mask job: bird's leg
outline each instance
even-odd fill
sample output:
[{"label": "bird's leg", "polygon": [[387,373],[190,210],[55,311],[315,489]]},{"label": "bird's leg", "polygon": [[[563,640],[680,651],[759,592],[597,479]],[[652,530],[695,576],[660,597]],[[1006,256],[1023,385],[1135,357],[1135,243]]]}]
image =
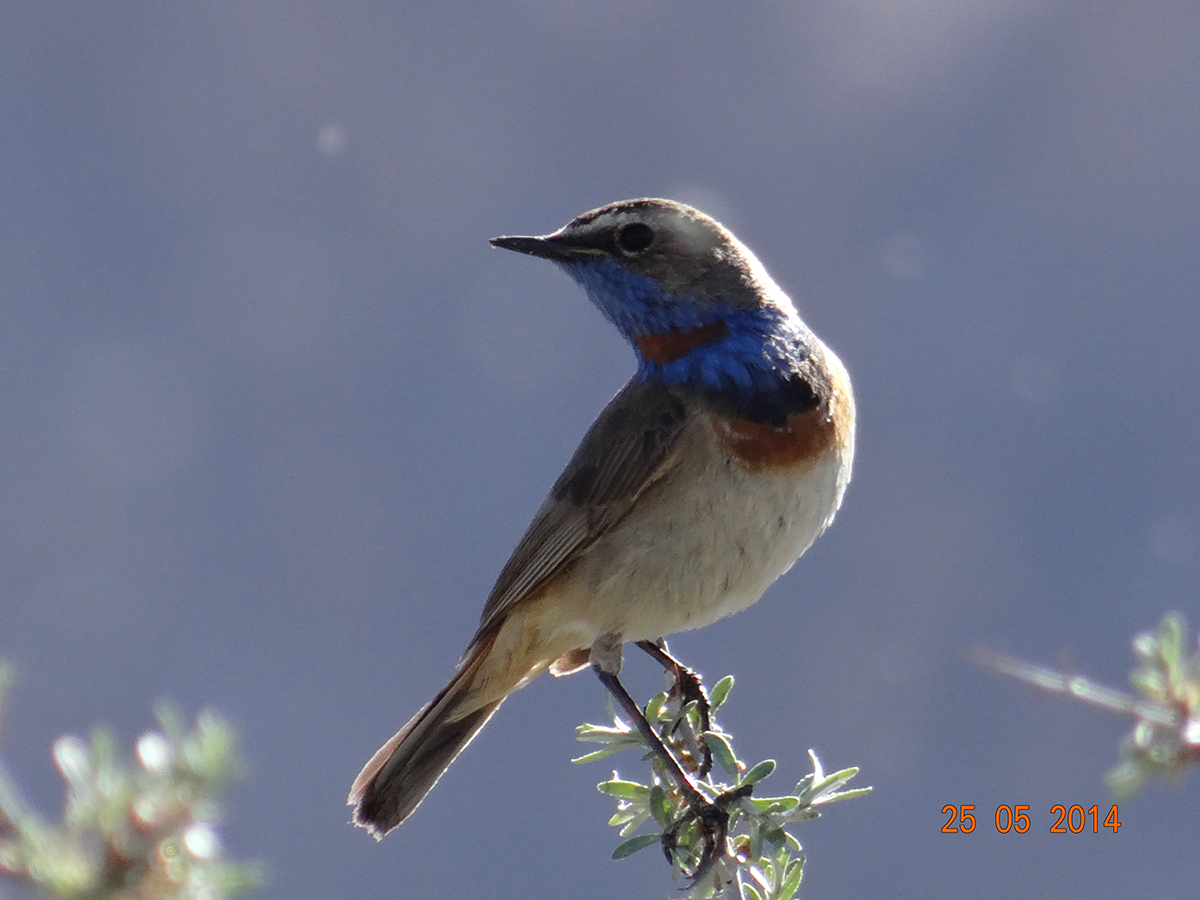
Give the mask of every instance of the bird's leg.
[{"label": "bird's leg", "polygon": [[621,644],[619,640],[606,635],[601,637],[591,649],[592,666],[603,684],[660,761],[687,801],[689,807],[695,808],[710,804],[686,772],[682,768],[647,720],[643,711],[621,682],[619,676],[622,663]]},{"label": "bird's leg", "polygon": [[703,735],[711,729],[711,712],[709,699],[700,675],[671,655],[663,638],[656,641],[641,640],[636,644],[667,670],[673,678],[674,683],[670,696],[677,698],[682,707],[695,701],[700,722],[700,734],[696,736],[696,743],[700,746],[701,757],[698,773],[702,778],[708,775],[712,765],[712,754]]},{"label": "bird's leg", "polygon": [[748,787],[725,793],[710,802],[682,768],[647,720],[643,711],[618,678],[622,662],[622,643],[617,635],[604,635],[592,646],[590,658],[598,677],[660,761],[670,779],[674,782],[690,810],[665,833],[662,840],[667,859],[672,862],[676,835],[687,822],[696,820],[703,834],[704,850],[692,878],[698,882],[727,851],[728,803],[750,794]]}]

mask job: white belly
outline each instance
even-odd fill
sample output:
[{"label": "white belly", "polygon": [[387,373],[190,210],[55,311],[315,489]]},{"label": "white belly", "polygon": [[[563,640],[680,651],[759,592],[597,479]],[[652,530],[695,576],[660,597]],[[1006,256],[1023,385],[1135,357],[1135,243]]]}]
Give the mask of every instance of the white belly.
[{"label": "white belly", "polygon": [[586,645],[604,633],[617,633],[627,641],[652,639],[703,626],[750,606],[802,554],[832,521],[849,478],[853,446],[831,448],[805,470],[749,472],[716,452],[711,441],[698,442],[690,464],[675,471],[674,478],[647,491],[636,514],[615,527],[586,552],[571,580],[576,608],[575,626]]}]

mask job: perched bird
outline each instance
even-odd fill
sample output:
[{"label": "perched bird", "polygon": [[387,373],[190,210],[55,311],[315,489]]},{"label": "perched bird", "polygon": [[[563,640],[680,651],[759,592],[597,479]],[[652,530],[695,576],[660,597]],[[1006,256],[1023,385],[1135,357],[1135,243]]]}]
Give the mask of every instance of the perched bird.
[{"label": "perched bird", "polygon": [[479,626],[449,683],[373,756],[353,783],[349,797],[355,822],[379,838],[410,816],[446,769],[512,692],[547,670],[558,676],[592,665],[610,688],[620,670],[622,644],[638,641],[647,647],[669,634],[704,626],[754,604],[831,523],[851,476],[856,413],[848,375],[840,360],[810,330],[755,256],[722,225],[692,207],[660,198],[617,202],[583,214],[552,234],[538,237],[497,237],[492,245],[552,260],[581,285],[594,305],[633,344],[638,371],[599,415],[521,539],[486,602]]}]

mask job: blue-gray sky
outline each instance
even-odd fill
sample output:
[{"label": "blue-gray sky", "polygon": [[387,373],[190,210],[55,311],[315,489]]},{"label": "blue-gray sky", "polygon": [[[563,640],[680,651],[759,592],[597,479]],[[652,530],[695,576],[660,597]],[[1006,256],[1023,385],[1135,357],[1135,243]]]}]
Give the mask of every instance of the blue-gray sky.
[{"label": "blue-gray sky", "polygon": [[[752,247],[851,371],[860,402],[856,476],[834,527],[752,611],[671,642],[701,672],[740,679],[724,718],[746,756],[780,758],[782,788],[802,774],[810,745],[831,768],[856,763],[876,792],[799,829],[810,856],[805,897],[1184,898],[1196,890],[1195,778],[1124,804],[1119,835],[1048,835],[1050,805],[1107,803],[1101,782],[1126,723],[972,670],[961,652],[977,642],[1123,684],[1132,634],[1177,607],[1200,619],[1200,164],[1200,10],[1192,0],[1135,5],[1062,0],[818,0],[768,3],[544,2],[453,4],[266,2],[59,4],[14,0],[0,15],[0,653],[21,667],[0,751],[44,810],[61,802],[47,748],[57,734],[108,721],[131,743],[160,695],[224,710],[241,729],[251,774],[233,798],[227,849],[273,866],[267,898],[406,896],[657,897],[674,890],[656,852],[613,863],[608,801],[593,790],[608,769],[571,767],[574,724],[604,717],[601,687],[588,675],[540,681],[513,697],[406,826],[378,845],[350,827],[343,797],[360,764],[450,675],[497,571],[589,422],[633,368],[630,350],[559,271],[486,245],[494,234],[544,232],[601,203],[641,195],[673,196],[714,213]],[[1031,804],[1034,832],[942,835],[944,804]],[[659,682],[639,659],[630,668],[647,689]]]}]

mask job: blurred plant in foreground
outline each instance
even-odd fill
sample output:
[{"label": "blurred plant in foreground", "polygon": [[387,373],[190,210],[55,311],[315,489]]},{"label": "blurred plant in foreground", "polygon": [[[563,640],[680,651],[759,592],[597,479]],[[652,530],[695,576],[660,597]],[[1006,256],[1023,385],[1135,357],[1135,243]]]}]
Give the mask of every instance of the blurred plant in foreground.
[{"label": "blurred plant in foreground", "polygon": [[[605,745],[600,749],[573,760],[576,764],[594,761],[626,748],[638,748],[652,766],[650,785],[623,779],[616,772],[597,789],[617,799],[617,812],[609,821],[625,839],[612,854],[618,860],[654,844],[661,844],[672,864],[674,877],[693,879],[683,896],[690,898],[735,898],[749,900],[791,900],[800,884],[805,860],[800,843],[784,827],[791,823],[820,816],[818,805],[866,794],[872,789],[838,790],[859,772],[855,767],[825,775],[815,754],[809,750],[814,772],[804,777],[789,796],[752,797],[749,792],[773,772],[777,763],[768,759],[748,768],[734,753],[731,737],[710,719],[708,731],[702,730],[698,702],[683,703],[663,692],[652,698],[645,708],[646,718],[681,765],[692,772],[694,783],[710,800],[727,799],[723,807],[729,814],[726,844],[710,869],[696,873],[704,854],[705,835],[680,792],[638,731],[615,716],[613,727],[585,724],[577,728],[577,740]],[[723,704],[734,682],[729,675],[716,684],[709,700],[710,715]],[[708,754],[732,781],[721,783],[705,771]],[[651,819],[660,830],[631,836]]]},{"label": "blurred plant in foreground", "polygon": [[979,665],[1016,678],[1040,690],[1071,696],[1089,704],[1134,717],[1134,727],[1121,743],[1119,764],[1106,774],[1106,782],[1115,796],[1122,799],[1132,796],[1154,777],[1176,782],[1183,771],[1200,760],[1200,651],[1187,656],[1187,630],[1183,615],[1173,612],[1165,615],[1156,630],[1139,633],[1132,642],[1137,664],[1129,678],[1141,697],[1102,686],[1085,678],[1028,663],[984,649],[976,649],[971,655]]},{"label": "blurred plant in foreground", "polygon": [[[215,825],[220,811],[216,797],[238,773],[232,728],[213,712],[203,712],[190,730],[176,709],[161,703],[156,712],[160,730],[144,733],[136,743],[136,762],[118,753],[112,734],[96,729],[89,742],[69,735],[55,741],[52,756],[68,787],[61,825],[47,823],[23,804],[7,771],[0,764],[0,874],[47,897],[103,900],[215,900],[253,888],[263,881],[260,866],[223,862]],[[0,665],[0,703],[11,680],[11,670]]]}]

